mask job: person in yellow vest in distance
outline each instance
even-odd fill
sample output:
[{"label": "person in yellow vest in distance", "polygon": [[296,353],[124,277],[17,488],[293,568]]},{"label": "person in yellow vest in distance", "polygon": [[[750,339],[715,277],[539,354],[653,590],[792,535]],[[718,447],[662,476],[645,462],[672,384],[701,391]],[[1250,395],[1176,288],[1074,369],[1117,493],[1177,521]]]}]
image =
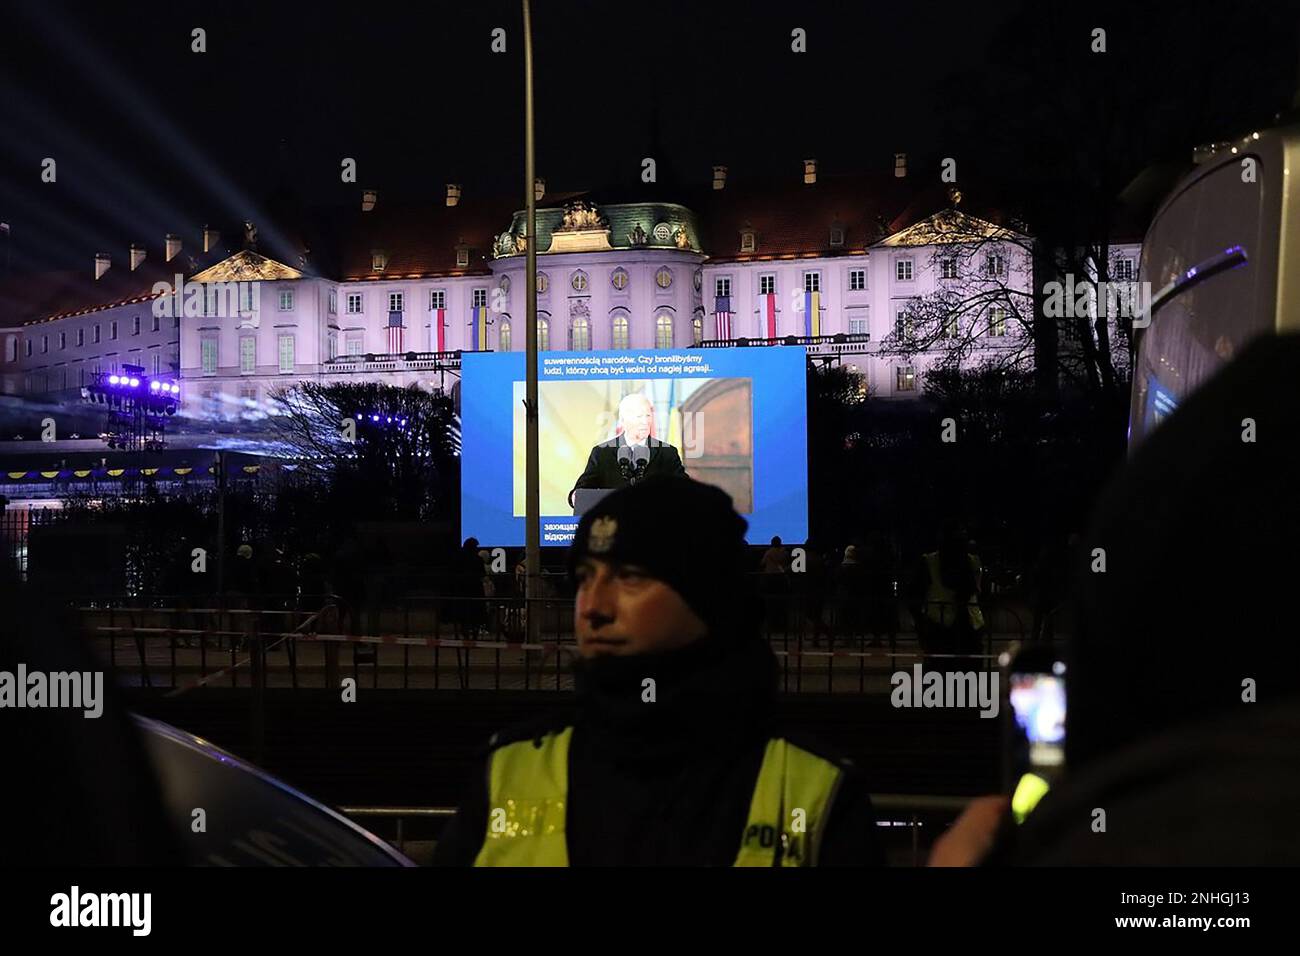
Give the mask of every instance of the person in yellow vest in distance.
[{"label": "person in yellow vest in distance", "polygon": [[951,655],[979,655],[985,622],[979,602],[982,576],[982,568],[978,558],[971,552],[966,534],[954,525],[943,530],[937,550],[923,554],[914,589],[917,599],[912,608],[922,650],[925,656],[940,655],[934,666],[941,669],[968,669],[976,662]]},{"label": "person in yellow vest in distance", "polygon": [[523,866],[616,865],[788,866],[880,864],[883,860],[867,786],[856,768],[809,743],[781,733],[775,720],[776,658],[759,632],[760,609],[746,591],[746,524],[723,491],[687,478],[662,476],[613,492],[582,517],[568,558],[575,585],[575,702],[572,711],[496,734],[457,814],[437,841],[434,865]]}]

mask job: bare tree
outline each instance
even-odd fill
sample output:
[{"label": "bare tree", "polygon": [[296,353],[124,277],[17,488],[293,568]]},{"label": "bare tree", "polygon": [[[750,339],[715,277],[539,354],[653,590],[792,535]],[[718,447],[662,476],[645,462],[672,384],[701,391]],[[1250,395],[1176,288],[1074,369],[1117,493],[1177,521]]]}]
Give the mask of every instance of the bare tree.
[{"label": "bare tree", "polygon": [[335,483],[336,489],[364,496],[377,510],[415,518],[429,518],[439,500],[454,495],[460,444],[460,423],[451,398],[422,390],[414,385],[403,388],[374,383],[326,384],[303,381],[275,391],[270,397],[277,412],[270,418],[281,447],[281,453],[298,460],[301,469]]}]

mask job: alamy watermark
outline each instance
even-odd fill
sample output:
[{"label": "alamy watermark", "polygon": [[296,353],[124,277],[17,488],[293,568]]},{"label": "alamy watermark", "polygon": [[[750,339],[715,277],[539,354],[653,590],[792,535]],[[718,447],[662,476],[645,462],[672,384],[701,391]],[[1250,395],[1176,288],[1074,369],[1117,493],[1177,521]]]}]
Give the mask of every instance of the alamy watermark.
[{"label": "alamy watermark", "polygon": [[19,662],[16,672],[0,671],[0,708],[63,708],[83,710],[83,717],[89,719],[99,718],[103,711],[103,672],[54,672],[28,671],[25,664]]},{"label": "alamy watermark", "polygon": [[1044,299],[1043,308],[1046,318],[1096,318],[1099,314],[1099,304],[1104,301],[1107,315],[1131,320],[1134,327],[1143,328],[1150,324],[1151,283],[1143,281],[1112,281],[1094,282],[1088,279],[1076,281],[1074,275],[1066,273],[1064,282],[1053,281],[1043,284]]},{"label": "alamy watermark", "polygon": [[176,274],[173,282],[159,281],[153,285],[152,292],[155,297],[152,306],[153,315],[160,318],[230,317],[249,318],[260,315],[259,298],[259,281],[240,281],[197,283],[186,283],[182,274]]},{"label": "alamy watermark", "polygon": [[149,936],[151,931],[151,893],[82,893],[77,885],[73,885],[68,893],[56,893],[51,898],[50,925],[54,927],[130,927],[134,936]]},{"label": "alamy watermark", "polygon": [[911,671],[897,671],[891,677],[892,692],[890,697],[891,705],[897,708],[980,708],[980,718],[996,718],[1000,707],[1000,674],[996,671],[924,671],[920,662],[913,664]]}]

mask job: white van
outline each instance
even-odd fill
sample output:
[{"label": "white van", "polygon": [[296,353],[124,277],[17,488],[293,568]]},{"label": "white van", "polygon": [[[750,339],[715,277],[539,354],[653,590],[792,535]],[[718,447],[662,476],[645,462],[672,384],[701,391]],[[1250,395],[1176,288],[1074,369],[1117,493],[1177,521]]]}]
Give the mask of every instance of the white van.
[{"label": "white van", "polygon": [[1148,326],[1139,333],[1129,429],[1129,447],[1131,452],[1178,404],[1260,335],[1300,331],[1300,153],[1300,125],[1258,132],[1224,146],[1179,184],[1160,206],[1144,239],[1138,278],[1152,287]]}]

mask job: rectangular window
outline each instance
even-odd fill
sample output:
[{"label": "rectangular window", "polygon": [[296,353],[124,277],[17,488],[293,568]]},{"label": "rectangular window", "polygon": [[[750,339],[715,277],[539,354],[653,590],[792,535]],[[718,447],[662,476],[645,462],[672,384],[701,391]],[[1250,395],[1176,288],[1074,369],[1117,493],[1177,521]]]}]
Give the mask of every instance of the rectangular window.
[{"label": "rectangular window", "polygon": [[348,356],[361,356],[364,352],[364,344],[363,333],[356,332],[347,334],[346,347]]},{"label": "rectangular window", "polygon": [[241,311],[246,314],[250,314],[258,310],[258,298],[256,294],[256,284],[252,282],[240,283],[240,287],[242,294]]},{"label": "rectangular window", "polygon": [[729,297],[731,294],[731,279],[728,277],[720,277],[715,280],[715,297]]},{"label": "rectangular window", "polygon": [[240,374],[256,374],[256,338],[252,336],[242,336],[239,341],[240,349]]},{"label": "rectangular window", "polygon": [[896,261],[896,279],[899,281],[911,281],[913,278],[913,261],[909,258],[905,259],[900,259]]},{"label": "rectangular window", "polygon": [[204,336],[201,341],[201,367],[204,375],[215,375],[218,367],[218,340],[216,336]]},{"label": "rectangular window", "polygon": [[862,335],[868,334],[869,330],[869,312],[865,309],[853,309],[848,312],[848,316],[849,334]]},{"label": "rectangular window", "polygon": [[849,291],[864,291],[866,288],[866,269],[853,269],[849,271]]},{"label": "rectangular window", "polygon": [[394,292],[389,294],[389,312],[396,312],[400,313],[404,311],[404,294],[400,292]]},{"label": "rectangular window", "polygon": [[759,275],[759,294],[775,294],[776,290],[775,274]]},{"label": "rectangular window", "polygon": [[161,355],[158,350],[154,350],[152,357],[152,373],[154,377],[158,377],[161,373]]},{"label": "rectangular window", "polygon": [[101,340],[101,328],[98,323],[93,326],[92,333],[93,344],[99,344]]},{"label": "rectangular window", "polygon": [[958,321],[957,316],[953,315],[944,318],[941,324],[941,337],[945,338],[954,339],[958,337]]},{"label": "rectangular window", "polygon": [[755,251],[756,247],[756,235],[752,232],[746,231],[741,234],[741,253],[751,253]]},{"label": "rectangular window", "polygon": [[328,293],[328,312],[331,314],[337,314],[337,290],[331,289]]},{"label": "rectangular window", "polygon": [[337,333],[330,331],[327,335],[327,360],[332,360],[336,358],[338,354],[338,338]]},{"label": "rectangular window", "polygon": [[42,335],[42,353],[48,353],[49,349],[49,335]]},{"label": "rectangular window", "polygon": [[79,328],[77,331],[76,343],[79,348],[85,345],[85,332],[84,328]]},{"label": "rectangular window", "polygon": [[66,332],[59,332],[58,335],[59,349],[62,350],[66,349]]},{"label": "rectangular window", "polygon": [[430,290],[430,310],[446,309],[446,294],[445,290]]},{"label": "rectangular window", "polygon": [[279,310],[283,312],[288,311],[292,311],[294,307],[294,295],[293,290],[280,290],[279,295]]},{"label": "rectangular window", "polygon": [[896,367],[895,372],[895,392],[908,392],[915,391],[916,384],[915,379],[915,369],[911,366]]},{"label": "rectangular window", "polygon": [[26,357],[31,357],[33,353],[33,345],[31,339],[27,339],[25,342],[25,353]]},{"label": "rectangular window", "polygon": [[118,337],[118,324],[117,320],[112,320],[110,323],[110,335],[109,333],[110,340],[116,340]]},{"label": "rectangular window", "polygon": [[946,279],[955,279],[958,277],[957,268],[957,259],[948,258],[941,260],[941,278]]},{"label": "rectangular window", "polygon": [[1006,273],[1006,265],[1004,257],[1000,255],[993,254],[986,256],[985,270],[987,277],[1004,277]]},{"label": "rectangular window", "polygon": [[154,332],[158,332],[160,329],[160,317],[153,314],[151,324],[151,330]]},{"label": "rectangular window", "polygon": [[363,314],[363,297],[361,293],[347,293],[347,314]]},{"label": "rectangular window", "polygon": [[294,372],[295,357],[294,352],[295,339],[293,335],[283,333],[279,338],[279,373],[284,374],[290,374]]},{"label": "rectangular window", "polygon": [[1116,260],[1115,265],[1113,278],[1122,281],[1132,281],[1135,277],[1135,260],[1131,258],[1121,258]]},{"label": "rectangular window", "polygon": [[139,316],[134,316],[132,319],[132,335],[139,335],[141,330],[141,321]]},{"label": "rectangular window", "polygon": [[990,311],[989,328],[989,335],[993,337],[1001,337],[1006,335],[1007,329],[1007,318],[1006,311],[1001,308],[995,308]]},{"label": "rectangular window", "polygon": [[820,272],[805,272],[803,277],[804,279],[804,292],[820,292]]},{"label": "rectangular window", "polygon": [[472,306],[476,308],[487,306],[487,289],[474,289],[472,292]]},{"label": "rectangular window", "polygon": [[912,318],[906,310],[896,310],[895,335],[900,338],[911,339],[914,334],[914,322]]}]

